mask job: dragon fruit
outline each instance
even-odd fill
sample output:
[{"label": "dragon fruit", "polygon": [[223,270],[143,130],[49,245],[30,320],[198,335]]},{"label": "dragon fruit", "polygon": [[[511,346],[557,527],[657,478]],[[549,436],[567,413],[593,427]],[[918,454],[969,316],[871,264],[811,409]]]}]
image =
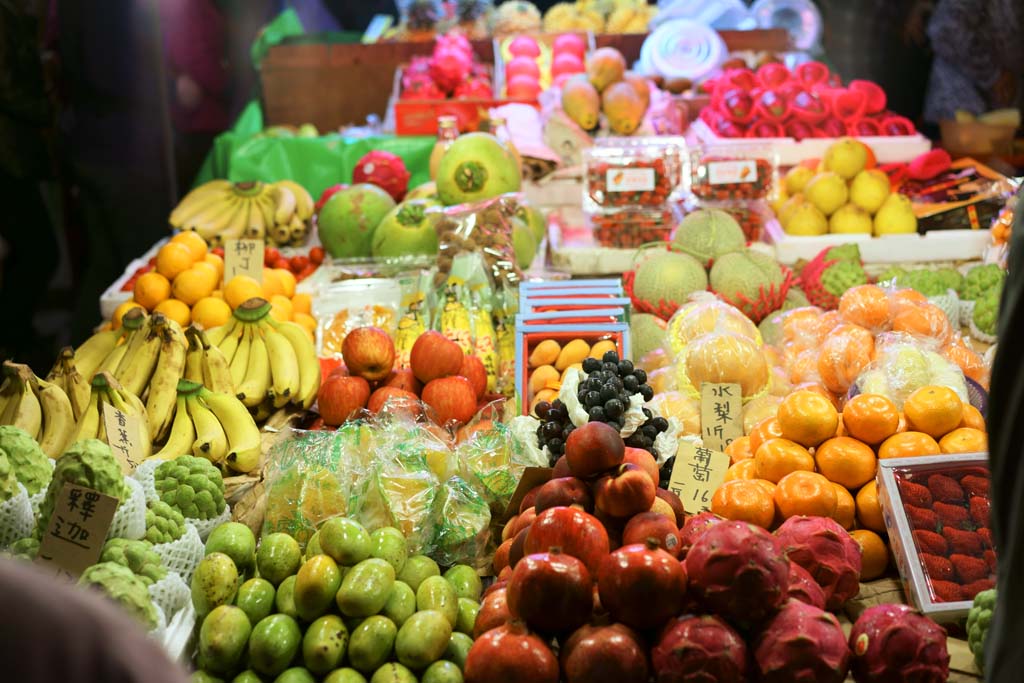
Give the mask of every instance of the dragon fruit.
[{"label": "dragon fruit", "polygon": [[353,172],[353,183],[371,183],[385,190],[396,202],[401,201],[407,190],[410,175],[401,158],[394,154],[383,150],[375,150],[366,154],[357,162]]},{"label": "dragon fruit", "polygon": [[710,512],[702,512],[690,517],[684,524],[680,531],[681,545],[679,556],[683,560],[687,553],[694,543],[699,538],[712,526],[724,520],[722,517]]},{"label": "dragon fruit", "polygon": [[437,37],[434,49],[435,54],[441,50],[450,49],[461,53],[472,64],[474,55],[471,43],[467,37],[461,33],[457,32],[448,32]]},{"label": "dragon fruit", "polygon": [[754,647],[754,656],[760,679],[764,683],[841,683],[845,678],[850,662],[850,653],[843,630],[835,616],[818,608],[796,600],[789,600],[772,620],[765,625]]},{"label": "dragon fruit", "polygon": [[790,566],[788,597],[822,609],[825,608],[826,601],[824,592],[808,571],[798,564],[791,561]]},{"label": "dragon fruit", "polygon": [[824,591],[827,609],[834,611],[840,608],[844,602],[858,594],[860,574],[862,563],[860,546],[835,520],[823,517],[795,516],[786,520],[775,532],[780,548],[790,560],[806,569]]},{"label": "dragon fruit", "polygon": [[486,78],[482,78],[470,76],[467,80],[459,84],[455,89],[452,95],[457,99],[492,99],[493,93],[490,84]]},{"label": "dragon fruit", "polygon": [[950,657],[947,650],[945,629],[905,604],[884,604],[871,607],[864,611],[853,626],[849,638],[849,646],[853,653],[851,667],[854,680],[858,683],[901,683],[908,680],[917,683],[942,683],[948,679]]},{"label": "dragon fruit", "polygon": [[414,101],[432,101],[445,99],[445,93],[437,86],[429,75],[418,75],[409,78],[408,83],[403,76],[403,88],[400,99]]},{"label": "dragon fruit", "polygon": [[746,645],[740,634],[718,617],[707,615],[683,617],[669,623],[663,630],[659,641],[651,653],[655,679],[660,683],[704,683],[708,681],[719,683],[742,683],[748,679],[748,655]]},{"label": "dragon fruit", "polygon": [[415,80],[424,77],[430,78],[430,58],[425,56],[414,56],[411,60],[408,66],[403,69],[402,76],[402,84],[403,88],[409,87],[410,83]]},{"label": "dragon fruit", "polygon": [[472,63],[471,57],[467,57],[466,53],[456,47],[438,46],[431,57],[430,66],[430,74],[439,88],[446,93],[451,93],[460,83],[464,81],[471,71]]},{"label": "dragon fruit", "polygon": [[765,530],[744,522],[734,521],[723,521],[712,526],[692,545],[685,559],[686,570],[697,598],[714,612],[738,624],[756,623],[772,615],[785,599],[788,582],[789,563],[780,551],[775,539]]},{"label": "dragon fruit", "polygon": [[860,259],[859,246],[852,244],[824,249],[813,259],[804,266],[799,277],[799,283],[811,304],[831,311],[838,307],[839,298],[846,290],[858,285],[866,284],[868,279]]}]

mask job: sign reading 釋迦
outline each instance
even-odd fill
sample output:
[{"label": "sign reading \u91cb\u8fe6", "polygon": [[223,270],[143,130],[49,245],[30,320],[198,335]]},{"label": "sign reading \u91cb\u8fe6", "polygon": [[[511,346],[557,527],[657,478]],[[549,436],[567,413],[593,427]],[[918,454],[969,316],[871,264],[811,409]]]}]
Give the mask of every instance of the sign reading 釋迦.
[{"label": "sign reading \u91cb\u8fe6", "polygon": [[227,284],[234,276],[243,275],[251,277],[262,284],[264,260],[264,242],[260,240],[241,239],[239,240],[226,240],[224,246],[224,267],[223,282]]},{"label": "sign reading \u91cb\u8fe6", "polygon": [[36,563],[52,568],[58,576],[74,580],[87,568],[98,561],[119,502],[117,499],[88,488],[67,482],[57,497],[50,522],[41,540]]},{"label": "sign reading \u91cb\u8fe6", "polygon": [[713,494],[723,482],[730,460],[724,453],[704,447],[699,447],[690,442],[680,441],[668,488],[679,496],[686,512],[692,514],[709,510]]},{"label": "sign reading \u91cb\u8fe6", "polygon": [[141,451],[142,435],[141,416],[126,413],[108,403],[102,403],[102,415],[107,441],[124,474],[129,475],[133,473],[144,457]]},{"label": "sign reading \u91cb\u8fe6", "polygon": [[742,409],[742,387],[738,384],[721,384],[704,382],[701,386],[701,435],[704,445],[712,449],[722,451],[737,438],[743,436]]}]

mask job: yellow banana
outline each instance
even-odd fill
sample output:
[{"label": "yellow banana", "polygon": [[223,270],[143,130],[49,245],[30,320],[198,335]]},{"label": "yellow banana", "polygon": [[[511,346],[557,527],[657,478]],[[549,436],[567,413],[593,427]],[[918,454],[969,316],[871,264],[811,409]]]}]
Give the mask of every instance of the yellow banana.
[{"label": "yellow banana", "polygon": [[268,226],[265,220],[265,216],[261,204],[263,197],[258,197],[251,200],[252,207],[249,213],[248,222],[244,231],[244,237],[250,239],[263,240]]},{"label": "yellow banana", "polygon": [[4,381],[0,385],[0,424],[9,424],[13,418],[13,412],[17,397],[12,380],[4,377]]},{"label": "yellow banana", "polygon": [[62,385],[71,404],[75,420],[79,419],[86,409],[91,391],[88,379],[78,370],[72,350],[68,347],[63,350],[60,361],[62,368]]},{"label": "yellow banana", "polygon": [[96,390],[91,393],[89,405],[85,412],[76,425],[71,443],[75,443],[82,440],[97,438],[99,432],[100,422],[99,406],[100,402],[100,391]]},{"label": "yellow banana", "polygon": [[252,326],[244,323],[241,327],[238,346],[230,362],[230,372],[233,386],[237,388],[241,386],[245,379],[252,343]]},{"label": "yellow banana", "polygon": [[205,339],[204,347],[208,345],[220,346],[221,342],[234,331],[238,323],[237,319],[233,317],[225,324],[208,330],[203,330],[203,335]]},{"label": "yellow banana", "polygon": [[300,219],[295,214],[289,224],[290,231],[289,229],[290,240],[294,242],[304,239],[307,233],[307,224]]},{"label": "yellow banana", "polygon": [[220,204],[212,206],[205,212],[186,223],[185,229],[193,231],[200,235],[210,244],[220,239],[222,233],[241,206],[241,200],[234,196],[228,196],[223,199]]},{"label": "yellow banana", "polygon": [[201,211],[213,201],[229,196],[228,192],[232,188],[229,180],[215,179],[194,188],[184,196],[172,211],[169,217],[169,222],[172,227],[179,228],[190,217]]},{"label": "yellow banana", "polygon": [[228,441],[229,450],[224,462],[233,470],[244,473],[254,471],[259,465],[261,450],[261,439],[259,429],[245,406],[234,396],[211,392],[205,388],[200,390],[200,397],[221,423]]},{"label": "yellow banana", "polygon": [[265,236],[272,228],[275,224],[274,214],[275,212],[275,205],[272,193],[270,187],[258,197],[256,204],[261,214],[264,227],[264,232],[261,237]]},{"label": "yellow banana", "polygon": [[150,318],[146,327],[135,334],[143,335],[139,344],[134,350],[129,348],[114,374],[115,379],[127,391],[136,396],[142,396],[152,376],[157,363],[162,343],[163,331],[170,321],[161,314],[155,312]]},{"label": "yellow banana", "polygon": [[291,240],[291,232],[290,223],[284,224],[275,224],[269,231],[269,235],[274,243],[280,246],[286,245]]},{"label": "yellow banana", "polygon": [[248,198],[241,198],[237,209],[224,229],[220,232],[219,237],[223,240],[241,239],[244,235],[244,231],[249,222],[249,216],[252,206],[252,201]]},{"label": "yellow banana", "polygon": [[292,397],[291,402],[305,409],[309,408],[315,400],[320,385],[321,375],[319,360],[312,342],[308,338],[304,329],[297,324],[289,321],[276,321],[272,317],[266,316],[268,323],[284,336],[291,345],[295,353],[299,369],[300,383],[298,395]]},{"label": "yellow banana", "polygon": [[149,456],[155,458],[169,460],[191,453],[196,437],[196,430],[188,414],[185,396],[181,395],[176,397],[174,419],[167,440],[161,450]]},{"label": "yellow banana", "polygon": [[177,395],[178,381],[182,378],[185,368],[187,343],[182,330],[178,323],[168,318],[159,331],[161,337],[159,355],[156,365],[148,384],[149,388],[146,403],[146,411],[149,434],[154,441],[162,441],[170,425]]},{"label": "yellow banana", "polygon": [[204,382],[203,373],[203,366],[204,354],[202,344],[197,335],[193,334],[196,330],[191,326],[185,331],[188,344],[185,360],[184,378],[190,381],[202,384]]},{"label": "yellow banana", "polygon": [[473,354],[472,329],[472,324],[469,311],[454,293],[450,292],[446,296],[446,301],[443,307],[440,320],[440,331],[447,337],[458,344],[465,354]]},{"label": "yellow banana", "polygon": [[257,324],[250,324],[249,329],[250,341],[247,365],[242,383],[236,384],[236,396],[249,408],[255,408],[266,398],[270,382],[270,364],[266,346],[261,330]]},{"label": "yellow banana", "polygon": [[73,352],[75,365],[80,373],[87,381],[91,380],[92,376],[99,368],[101,364],[115,348],[128,330],[123,326],[116,330],[107,330],[93,334]]},{"label": "yellow banana", "polygon": [[55,384],[43,380],[37,379],[35,383],[35,389],[41,406],[43,418],[43,427],[38,439],[41,450],[51,458],[57,458],[63,453],[73,432],[75,424],[71,401],[61,388]]},{"label": "yellow banana", "polygon": [[229,364],[221,350],[214,346],[209,346],[204,349],[203,384],[212,391],[234,395],[235,391],[231,377]]},{"label": "yellow banana", "polygon": [[274,184],[271,189],[271,194],[275,204],[274,223],[279,224],[284,224],[288,223],[296,212],[297,200],[291,189],[282,184]]},{"label": "yellow banana", "polygon": [[204,405],[197,395],[189,395],[186,401],[188,412],[196,430],[196,438],[192,447],[193,456],[206,458],[215,464],[221,464],[227,455],[228,449],[227,437],[223,427],[211,410]]},{"label": "yellow banana", "polygon": [[224,337],[217,346],[221,351],[225,359],[230,364],[234,359],[240,345],[244,342],[246,327],[240,322],[232,322],[233,328],[230,334]]},{"label": "yellow banana", "polygon": [[273,407],[278,408],[282,407],[299,394],[301,384],[297,357],[295,352],[288,340],[274,328],[265,322],[260,324],[268,354],[272,381]]},{"label": "yellow banana", "polygon": [[295,211],[301,220],[308,221],[312,216],[314,212],[314,201],[311,195],[305,188],[294,181],[290,180],[281,180],[273,184],[276,186],[282,186],[290,190],[294,196],[296,201],[296,206]]}]

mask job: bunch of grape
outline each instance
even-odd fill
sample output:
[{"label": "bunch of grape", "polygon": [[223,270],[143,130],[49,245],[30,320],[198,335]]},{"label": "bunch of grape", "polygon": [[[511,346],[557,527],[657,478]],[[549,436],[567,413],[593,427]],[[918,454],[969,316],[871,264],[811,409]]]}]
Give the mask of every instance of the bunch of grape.
[{"label": "bunch of grape", "polygon": [[[651,400],[654,394],[653,388],[647,384],[647,376],[644,370],[635,368],[630,360],[620,360],[616,351],[607,351],[601,359],[588,358],[583,361],[582,368],[587,375],[586,379],[580,383],[577,392],[578,401],[588,413],[589,421],[603,422],[620,431],[625,423],[625,414],[629,407],[630,395],[639,394],[645,402]],[[574,427],[569,419],[567,409],[559,399],[551,403],[539,402],[534,410],[541,423],[537,433],[540,445],[547,445],[554,460],[564,453],[564,444]],[[662,417],[655,417],[649,409],[644,408],[645,422],[625,440],[627,446],[644,449],[656,455],[654,441],[657,435],[668,430],[668,421]]]}]

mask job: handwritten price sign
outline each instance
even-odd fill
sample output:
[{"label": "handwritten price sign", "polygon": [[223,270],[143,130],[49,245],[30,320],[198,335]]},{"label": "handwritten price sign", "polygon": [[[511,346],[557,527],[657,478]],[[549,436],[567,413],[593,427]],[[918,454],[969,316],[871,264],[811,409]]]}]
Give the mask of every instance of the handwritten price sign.
[{"label": "handwritten price sign", "polygon": [[742,387],[738,384],[717,384],[704,382],[701,386],[701,414],[702,442],[709,448],[722,451],[733,441],[743,435],[742,412]]},{"label": "handwritten price sign", "polygon": [[119,501],[115,498],[84,487],[67,482],[57,498],[52,516],[45,534],[41,540],[36,562],[50,568],[59,576],[74,580],[87,568],[98,561]]},{"label": "handwritten price sign", "polygon": [[227,284],[234,276],[243,275],[251,277],[262,284],[264,257],[264,242],[260,240],[243,240],[226,240],[224,246],[225,252],[223,281]]},{"label": "handwritten price sign", "polygon": [[694,514],[709,510],[713,494],[723,482],[730,461],[728,456],[721,452],[698,446],[688,442],[680,442],[668,487],[679,496],[687,513]]},{"label": "handwritten price sign", "polygon": [[141,417],[125,413],[110,404],[104,403],[102,407],[104,424],[107,441],[124,474],[129,475],[133,473],[140,463],[143,457],[141,449]]}]

